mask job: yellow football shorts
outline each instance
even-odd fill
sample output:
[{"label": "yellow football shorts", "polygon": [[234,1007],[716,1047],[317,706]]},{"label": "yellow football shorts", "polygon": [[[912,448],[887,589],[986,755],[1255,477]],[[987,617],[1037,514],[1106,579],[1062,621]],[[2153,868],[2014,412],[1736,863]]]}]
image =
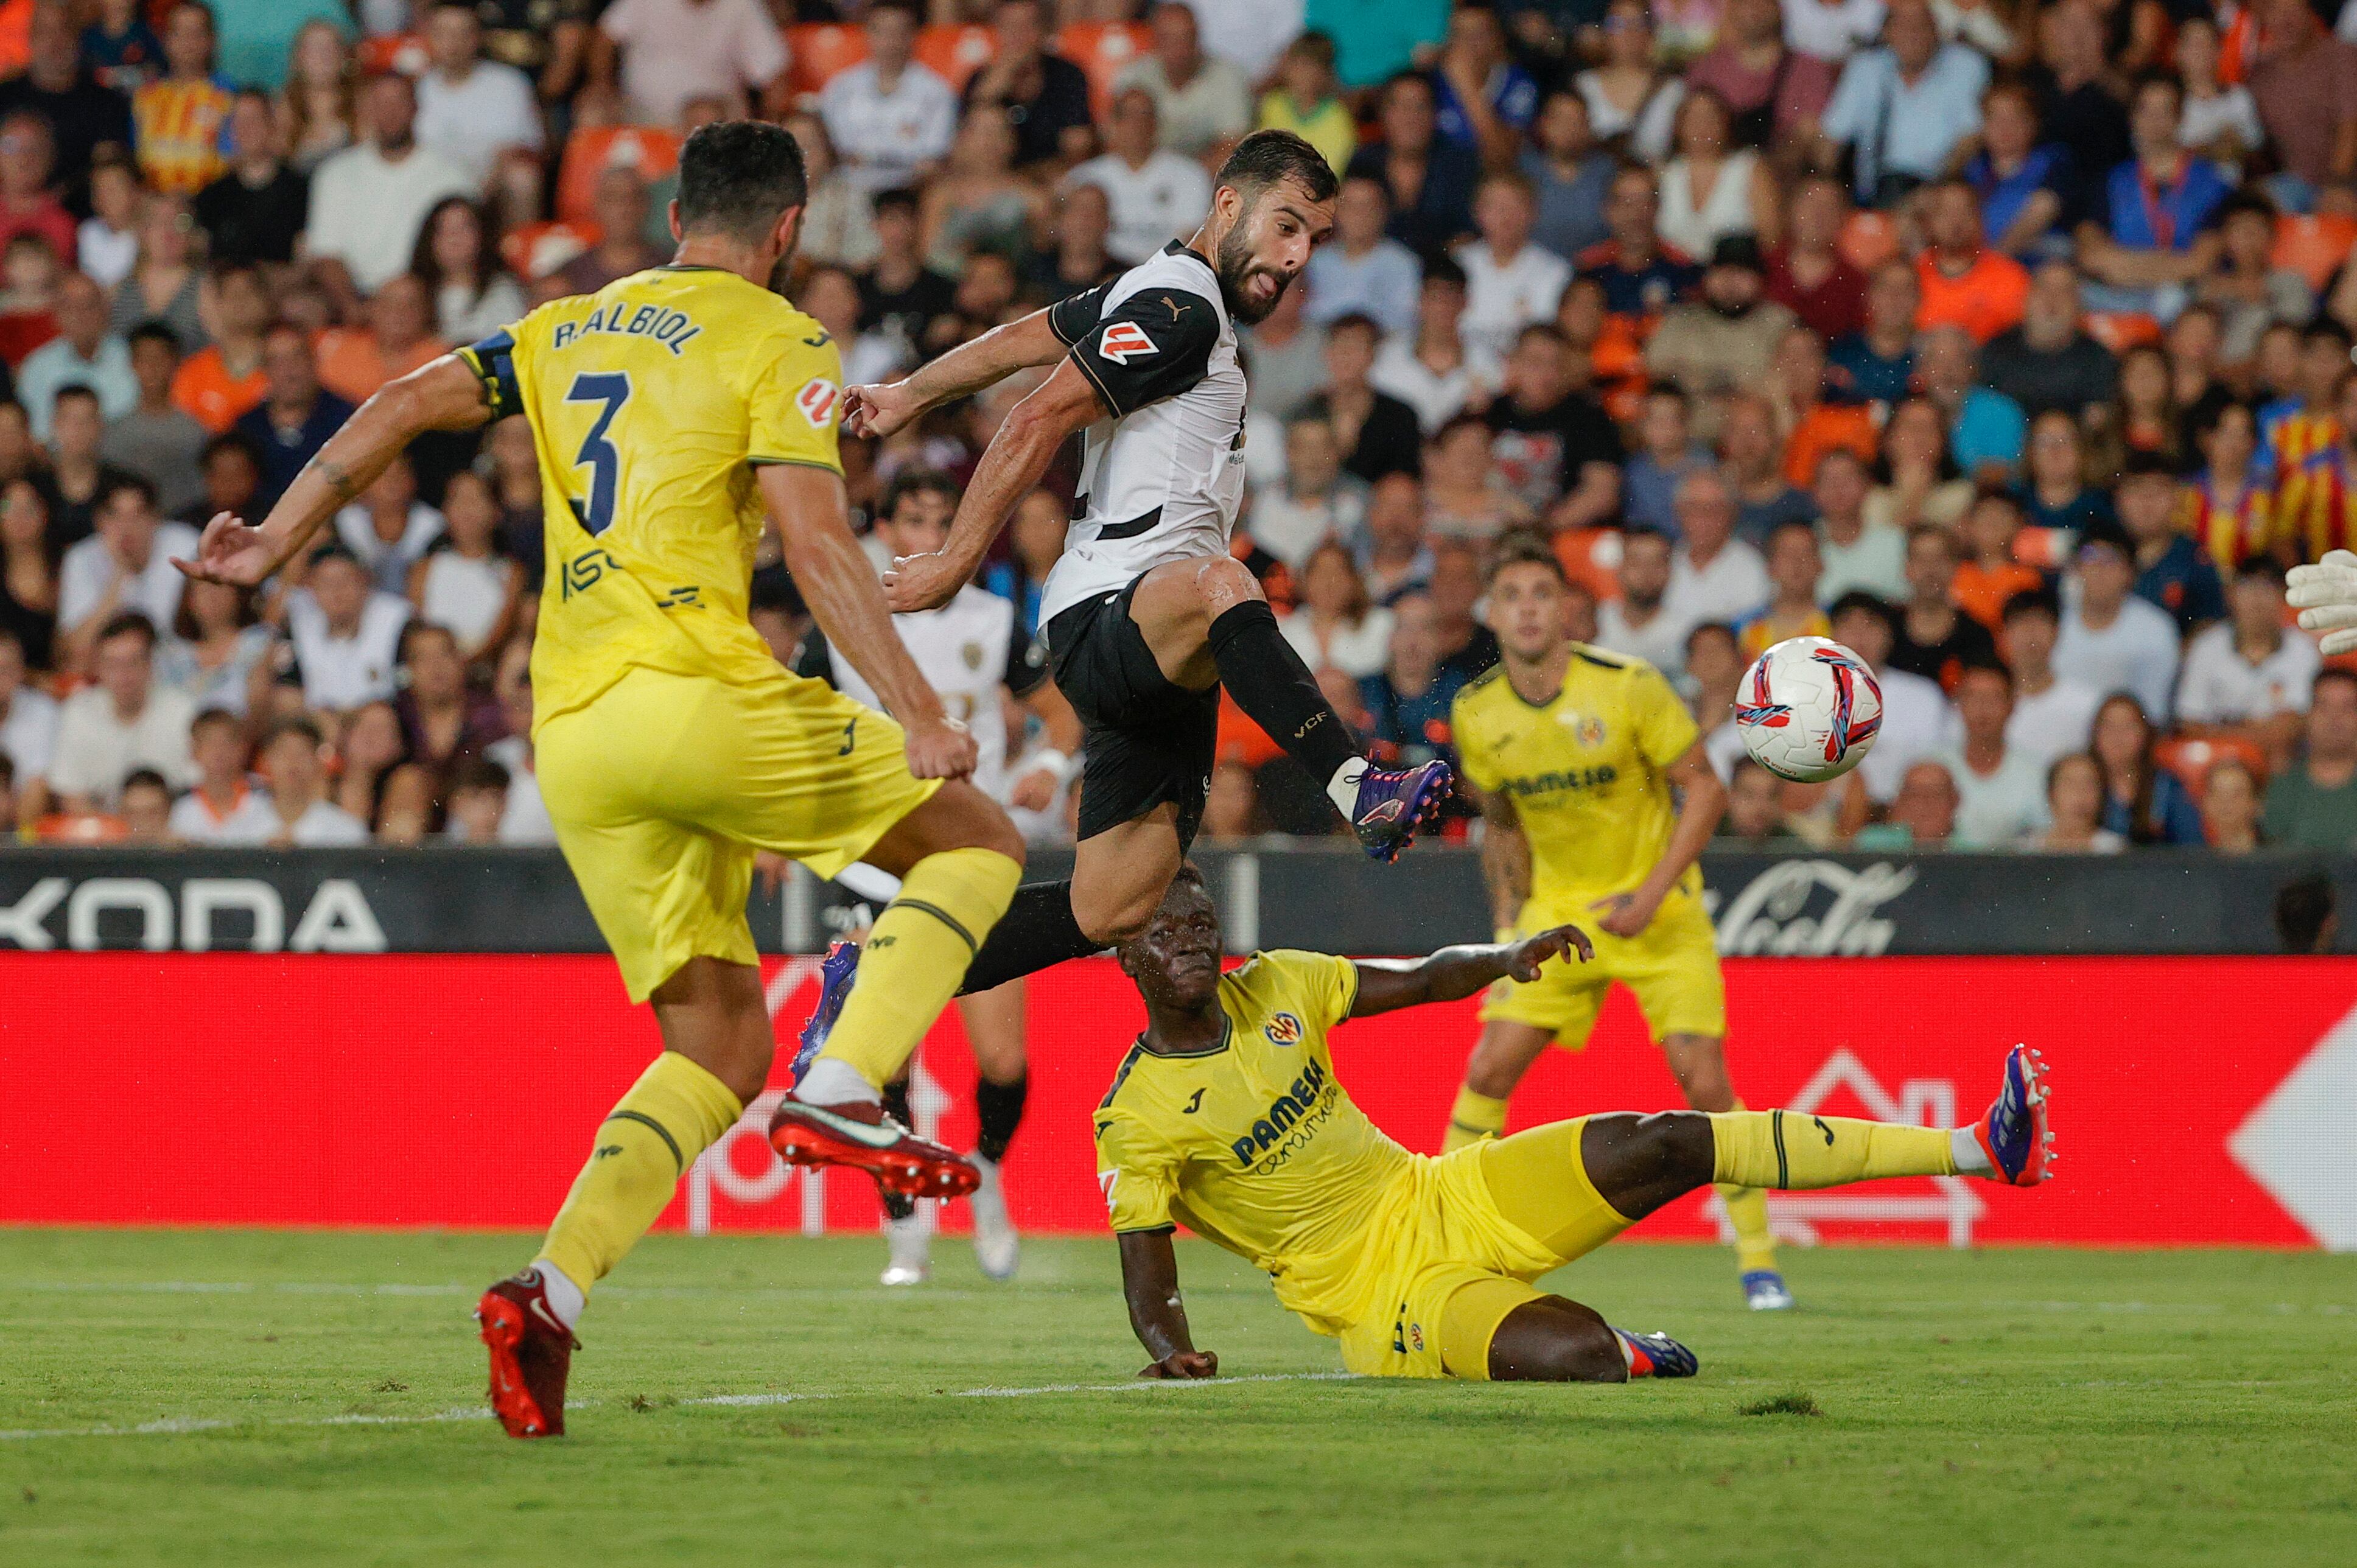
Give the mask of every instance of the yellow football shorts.
[{"label": "yellow football shorts", "polygon": [[536,735],[536,771],[561,848],[619,966],[630,1000],[640,1003],[692,957],[705,956],[749,965],[759,961],[746,911],[756,850],[772,850],[828,878],[862,856],[892,826],[941,787],[909,772],[901,726],[820,682],[780,672],[780,683],[751,688],[641,668],[633,670],[585,707],[545,720]]},{"label": "yellow football shorts", "polygon": [[1544,1125],[1502,1140],[1489,1140],[1421,1164],[1413,1176],[1422,1187],[1369,1265],[1378,1271],[1380,1310],[1340,1335],[1344,1366],[1363,1376],[1487,1380],[1490,1344],[1501,1322],[1516,1308],[1544,1294],[1531,1283],[1607,1243],[1631,1224],[1607,1203],[1587,1175],[1579,1150],[1586,1118]]},{"label": "yellow football shorts", "polygon": [[1504,979],[1493,983],[1480,1006],[1480,1018],[1521,1023],[1548,1031],[1563,1049],[1583,1049],[1610,983],[1617,980],[1632,991],[1655,1041],[1680,1033],[1721,1037],[1726,1034],[1725,990],[1711,922],[1698,897],[1674,890],[1645,930],[1633,939],[1618,938],[1598,929],[1598,913],[1584,907],[1528,901],[1514,929],[1517,937],[1567,922],[1588,933],[1597,953],[1588,964],[1561,959],[1545,964],[1538,980],[1526,985]]}]

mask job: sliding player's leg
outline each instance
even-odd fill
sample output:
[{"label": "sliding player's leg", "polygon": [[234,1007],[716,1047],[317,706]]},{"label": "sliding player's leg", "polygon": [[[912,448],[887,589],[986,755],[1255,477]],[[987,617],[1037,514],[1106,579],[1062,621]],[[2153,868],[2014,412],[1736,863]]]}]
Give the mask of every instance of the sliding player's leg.
[{"label": "sliding player's leg", "polygon": [[1019,1262],[1019,1240],[1006,1205],[1001,1168],[1013,1138],[1021,1122],[1028,1096],[1028,1067],[1025,1047],[1026,987],[1019,980],[985,993],[960,998],[959,1008],[977,1069],[975,1096],[978,1125],[974,1161],[982,1181],[969,1199],[977,1262],[985,1275],[996,1280],[1012,1279]]},{"label": "sliding player's leg", "polygon": [[1397,773],[1370,768],[1363,745],[1328,701],[1301,656],[1286,641],[1262,589],[1249,569],[1230,556],[1168,563],[1145,574],[1131,588],[1127,613],[1163,674],[1176,684],[1200,691],[1218,680],[1243,712],[1320,784],[1372,856],[1395,860],[1419,830],[1435,825],[1454,783],[1448,765],[1436,761]]}]

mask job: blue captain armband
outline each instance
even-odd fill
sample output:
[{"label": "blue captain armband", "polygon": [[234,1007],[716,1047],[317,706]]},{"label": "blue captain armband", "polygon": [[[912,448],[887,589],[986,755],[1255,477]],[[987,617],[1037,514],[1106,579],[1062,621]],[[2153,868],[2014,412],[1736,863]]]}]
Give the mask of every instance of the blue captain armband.
[{"label": "blue captain armband", "polygon": [[511,330],[502,329],[457,351],[459,357],[481,381],[492,418],[496,420],[523,412],[514,365],[514,340]]}]

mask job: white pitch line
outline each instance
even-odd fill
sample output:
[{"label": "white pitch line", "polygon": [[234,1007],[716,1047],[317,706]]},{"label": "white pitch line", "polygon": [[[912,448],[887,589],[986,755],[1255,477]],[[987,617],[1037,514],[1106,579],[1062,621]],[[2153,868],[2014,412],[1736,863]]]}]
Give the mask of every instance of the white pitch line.
[{"label": "white pitch line", "polygon": [[[133,1425],[101,1425],[75,1428],[0,1430],[0,1443],[57,1439],[182,1435],[246,1428],[316,1428],[354,1426],[397,1426],[492,1420],[493,1412],[485,1407],[460,1407],[423,1414],[345,1413],[329,1416],[234,1418],[165,1418]],[[1243,1384],[1351,1380],[1356,1376],[1346,1371],[1256,1375],[1198,1380],[1135,1380],[1118,1383],[1048,1385],[1029,1387],[988,1387],[912,1396],[918,1398],[1010,1398],[1073,1393],[1122,1392],[1185,1388],[1213,1388]],[[839,1393],[754,1392],[714,1395],[668,1401],[659,1407],[762,1408],[856,1397]],[[591,1400],[572,1402],[569,1412],[593,1408],[605,1402]]]}]

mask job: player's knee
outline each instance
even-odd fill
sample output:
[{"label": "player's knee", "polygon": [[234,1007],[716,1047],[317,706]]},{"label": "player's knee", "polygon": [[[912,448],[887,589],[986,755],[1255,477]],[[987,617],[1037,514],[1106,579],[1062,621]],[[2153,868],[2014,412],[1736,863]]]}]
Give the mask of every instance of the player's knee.
[{"label": "player's knee", "polygon": [[1627,1362],[1615,1334],[1593,1311],[1558,1296],[1533,1301],[1511,1315],[1499,1327],[1489,1350],[1489,1369],[1491,1380],[1615,1382],[1627,1380]]},{"label": "player's knee", "polygon": [[1143,935],[1160,902],[1166,888],[1133,886],[1111,890],[1085,889],[1076,883],[1072,895],[1073,915],[1083,934],[1105,946],[1118,946]]},{"label": "player's knee", "polygon": [[1712,1180],[1716,1166],[1716,1134],[1708,1113],[1690,1111],[1659,1113],[1639,1119],[1634,1133],[1645,1160],[1662,1177],[1680,1186],[1697,1187]]},{"label": "player's knee", "polygon": [[1225,555],[1204,560],[1195,571],[1194,585],[1208,615],[1213,618],[1240,604],[1266,598],[1255,575],[1243,563]]}]

